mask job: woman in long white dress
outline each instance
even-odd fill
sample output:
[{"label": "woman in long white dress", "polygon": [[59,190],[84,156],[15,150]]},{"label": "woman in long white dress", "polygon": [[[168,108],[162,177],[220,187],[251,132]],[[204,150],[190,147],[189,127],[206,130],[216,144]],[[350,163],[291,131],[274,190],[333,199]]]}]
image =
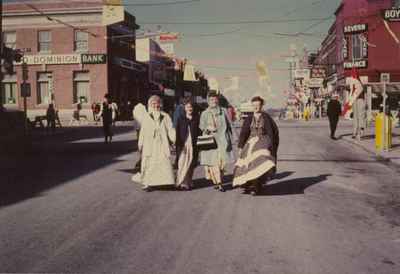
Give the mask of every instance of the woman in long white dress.
[{"label": "woman in long white dress", "polygon": [[145,191],[151,191],[151,188],[157,186],[175,185],[175,181],[171,159],[170,144],[175,143],[176,137],[175,129],[173,128],[172,121],[168,114],[162,111],[161,110],[161,98],[157,96],[151,96],[148,102],[148,107],[149,111],[143,115],[142,119],[138,145],[142,160],[141,169],[141,182]]}]

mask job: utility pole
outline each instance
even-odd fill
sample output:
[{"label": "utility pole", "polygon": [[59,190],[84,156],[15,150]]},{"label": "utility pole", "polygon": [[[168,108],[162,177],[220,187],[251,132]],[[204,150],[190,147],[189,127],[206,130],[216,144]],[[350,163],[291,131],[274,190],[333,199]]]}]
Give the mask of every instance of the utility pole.
[{"label": "utility pole", "polygon": [[[3,13],[2,8],[3,10],[3,2],[4,1],[0,0],[0,62],[3,58],[3,46],[4,48],[3,40],[2,21]],[[0,73],[0,113],[4,110],[3,103],[3,78],[2,65],[0,65],[1,66]]]}]

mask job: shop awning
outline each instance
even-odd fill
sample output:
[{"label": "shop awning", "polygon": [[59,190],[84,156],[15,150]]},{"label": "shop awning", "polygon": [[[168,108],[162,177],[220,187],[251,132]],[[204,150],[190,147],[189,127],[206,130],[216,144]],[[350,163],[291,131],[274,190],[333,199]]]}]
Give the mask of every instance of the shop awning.
[{"label": "shop awning", "polygon": [[[400,83],[387,83],[386,86],[386,92],[389,93],[400,93]],[[381,83],[368,83],[367,86],[371,86],[372,88],[372,92],[375,93],[383,93],[384,87],[385,86]]]}]

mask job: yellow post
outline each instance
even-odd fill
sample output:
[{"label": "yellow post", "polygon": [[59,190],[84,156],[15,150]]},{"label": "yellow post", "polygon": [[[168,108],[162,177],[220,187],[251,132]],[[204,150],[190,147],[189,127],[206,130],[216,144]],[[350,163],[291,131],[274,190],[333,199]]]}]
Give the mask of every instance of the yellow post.
[{"label": "yellow post", "polygon": [[379,151],[386,151],[390,149],[392,145],[392,123],[391,119],[388,115],[384,115],[384,113],[380,113],[376,116],[375,125],[375,142],[376,150]]}]

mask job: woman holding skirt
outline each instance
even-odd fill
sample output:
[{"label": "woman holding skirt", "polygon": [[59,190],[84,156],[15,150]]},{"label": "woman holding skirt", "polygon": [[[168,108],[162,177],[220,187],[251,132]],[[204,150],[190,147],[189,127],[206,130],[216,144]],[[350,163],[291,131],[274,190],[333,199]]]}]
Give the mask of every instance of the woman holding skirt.
[{"label": "woman holding skirt", "polygon": [[205,150],[200,152],[200,164],[205,167],[206,179],[211,180],[215,186],[219,191],[224,192],[225,190],[223,186],[223,174],[225,167],[230,161],[230,155],[232,151],[232,144],[231,139],[232,131],[230,123],[225,110],[219,106],[219,101],[218,94],[214,93],[211,93],[208,98],[209,107],[201,114],[200,121],[200,128],[203,133],[213,135],[217,145],[217,149]]},{"label": "woman holding skirt", "polygon": [[192,179],[194,170],[197,164],[198,156],[198,151],[196,145],[196,141],[200,131],[199,126],[199,116],[194,111],[193,103],[190,98],[185,98],[183,102],[184,114],[177,118],[176,125],[177,140],[176,141],[176,148],[178,163],[178,169],[176,183],[177,188],[183,190],[191,190],[193,186]]},{"label": "woman holding skirt", "polygon": [[264,105],[264,100],[258,96],[251,99],[254,109],[254,113],[248,116],[244,122],[240,135],[238,144],[239,150],[239,158],[235,164],[233,186],[236,187],[241,187],[245,189],[245,193],[251,192],[253,195],[257,195],[268,178],[273,176],[276,171],[277,152],[279,144],[279,131],[277,126],[273,119],[268,114],[262,110]]}]

